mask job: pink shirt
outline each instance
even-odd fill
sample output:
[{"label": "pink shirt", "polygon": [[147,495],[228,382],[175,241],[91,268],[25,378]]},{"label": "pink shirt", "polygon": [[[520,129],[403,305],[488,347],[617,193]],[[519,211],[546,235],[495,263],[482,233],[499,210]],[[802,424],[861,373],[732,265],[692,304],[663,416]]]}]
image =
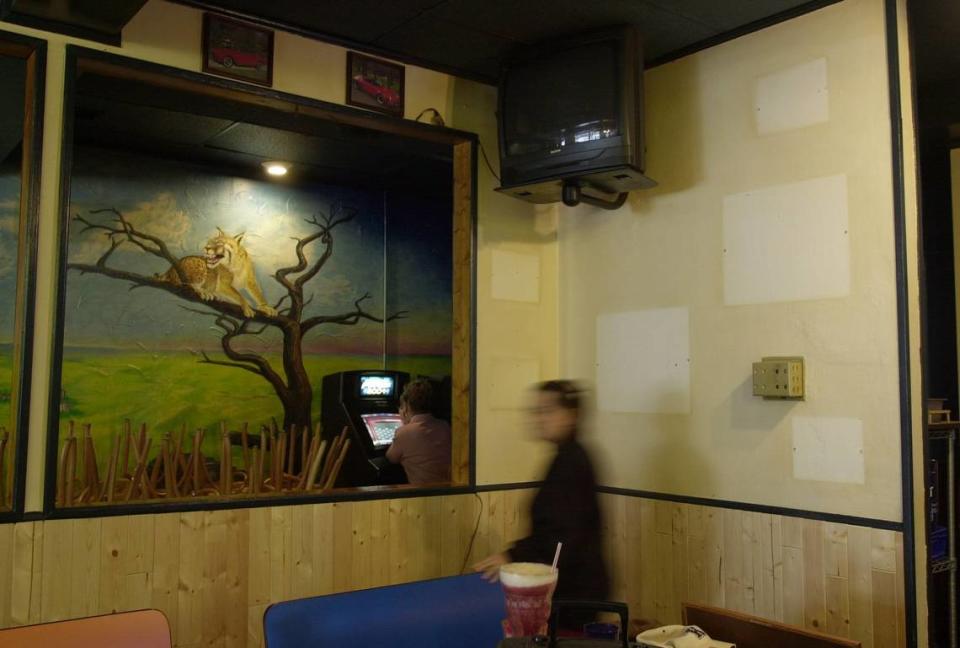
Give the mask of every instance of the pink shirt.
[{"label": "pink shirt", "polygon": [[408,424],[402,426],[396,431],[393,442],[386,452],[386,457],[390,462],[401,464],[411,484],[423,484],[449,481],[451,474],[451,433],[449,425],[444,421],[436,418],[429,414],[418,414],[413,416]]}]

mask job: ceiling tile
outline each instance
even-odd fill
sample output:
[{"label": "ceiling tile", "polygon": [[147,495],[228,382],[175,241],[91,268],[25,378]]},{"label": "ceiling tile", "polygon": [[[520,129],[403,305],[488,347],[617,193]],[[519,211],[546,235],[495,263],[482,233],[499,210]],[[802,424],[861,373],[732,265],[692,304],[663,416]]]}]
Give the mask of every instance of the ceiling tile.
[{"label": "ceiling tile", "polygon": [[140,136],[155,140],[160,139],[179,144],[196,144],[212,137],[231,124],[230,120],[191,114],[189,119],[184,119],[183,113],[146,106],[138,106],[84,97],[77,112],[77,131],[98,139],[120,138],[126,136]]},{"label": "ceiling tile", "polygon": [[517,46],[515,42],[461,25],[437,19],[429,15],[422,15],[376,41],[377,46],[402,52],[415,57],[433,61],[443,61],[446,66],[472,70],[494,79],[499,73],[498,59]]},{"label": "ceiling tile", "polygon": [[600,28],[625,24],[639,26],[644,37],[645,56],[648,60],[714,35],[716,31],[704,24],[640,0],[619,0],[587,3],[579,0],[528,0],[519,3],[508,0],[450,0],[425,13],[424,17],[434,18],[463,28],[508,40],[529,43]]},{"label": "ceiling tile", "polygon": [[[9,0],[6,8],[14,15],[75,26],[80,28],[93,30],[104,34],[117,35],[125,24],[146,4],[146,0],[72,0],[68,2],[52,2],[48,0]],[[0,7],[5,4],[0,1]]]},{"label": "ceiling tile", "polygon": [[[277,120],[267,119],[262,111],[235,110],[234,104],[216,101],[213,105],[191,100],[199,97],[175,91],[154,91],[144,96],[138,83],[113,81],[108,84],[98,75],[85,75],[80,81],[74,135],[77,145],[136,151],[217,169],[223,173],[256,178],[261,176],[260,162],[266,159],[281,159],[294,164],[298,181],[338,183],[376,188],[394,187],[442,194],[450,189],[441,179],[450,174],[452,151],[448,146],[302,116],[295,118],[286,113],[277,113]],[[184,110],[190,110],[190,119],[184,119]]]},{"label": "ceiling tile", "polygon": [[808,4],[809,0],[432,0],[325,0],[322,4],[298,0],[207,0],[226,8],[376,47],[384,52],[432,63],[443,69],[455,69],[490,79],[496,79],[502,59],[518,44],[532,43],[550,38],[618,24],[638,24],[643,35],[645,56],[648,61],[664,57],[759,20]]},{"label": "ceiling tile", "polygon": [[272,0],[268,3],[261,0],[230,0],[216,3],[234,11],[339,37],[368,43],[437,4],[439,0],[325,0],[321,3],[298,0]]},{"label": "ceiling tile", "polygon": [[736,2],[719,2],[715,0],[644,0],[649,4],[657,6],[661,9],[707,25],[721,32],[730,31],[765,18],[793,9],[808,3],[809,0],[736,0]]}]

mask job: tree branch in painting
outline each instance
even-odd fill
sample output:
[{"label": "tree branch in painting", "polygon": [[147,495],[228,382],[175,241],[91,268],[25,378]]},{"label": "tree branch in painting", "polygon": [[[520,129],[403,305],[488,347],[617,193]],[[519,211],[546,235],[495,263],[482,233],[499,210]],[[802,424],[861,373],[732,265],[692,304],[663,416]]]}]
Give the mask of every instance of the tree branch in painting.
[{"label": "tree branch in painting", "polygon": [[[305,309],[311,301],[304,299],[304,287],[322,271],[334,252],[334,229],[354,219],[357,211],[338,202],[304,220],[316,229],[305,237],[294,239],[295,264],[275,270],[272,278],[284,288],[284,295],[273,304],[266,303],[250,258],[242,244],[243,234],[232,237],[221,230],[204,247],[202,256],[175,257],[164,240],[136,228],[123,213],[114,208],[91,210],[91,216],[107,214],[113,217],[104,223],[76,214],[73,220],[83,226],[81,231],[102,233],[106,240],[105,249],[94,263],[67,262],[67,269],[83,274],[94,274],[128,282],[132,288],[145,287],[166,292],[186,302],[204,307],[182,306],[185,310],[212,318],[219,335],[224,359],[213,358],[205,351],[196,352],[200,363],[235,368],[259,375],[271,385],[284,408],[284,425],[311,426],[312,387],[305,368],[302,348],[304,336],[314,328],[324,325],[352,326],[362,322],[382,323],[403,318],[407,314],[403,310],[381,318],[364,309],[364,302],[371,297],[368,293],[356,299],[353,310],[337,314],[305,316]],[[263,355],[237,349],[233,344],[243,336],[259,336],[269,329],[279,330],[282,340],[282,368],[277,371]],[[114,253],[124,245],[166,262],[171,267],[162,274],[148,275],[130,271],[111,265]],[[320,247],[312,262],[307,254],[315,247]]]}]

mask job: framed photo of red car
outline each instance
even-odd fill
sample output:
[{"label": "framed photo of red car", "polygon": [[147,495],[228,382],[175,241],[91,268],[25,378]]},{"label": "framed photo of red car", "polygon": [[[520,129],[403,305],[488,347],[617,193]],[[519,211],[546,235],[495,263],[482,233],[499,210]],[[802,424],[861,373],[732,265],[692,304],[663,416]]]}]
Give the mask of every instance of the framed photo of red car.
[{"label": "framed photo of red car", "polygon": [[350,50],[347,61],[347,81],[346,104],[352,105],[402,117],[404,113],[404,93],[405,71],[404,66],[366,56]]},{"label": "framed photo of red car", "polygon": [[210,13],[204,13],[202,50],[203,54],[203,72],[268,86],[272,86],[274,31],[257,26]]}]

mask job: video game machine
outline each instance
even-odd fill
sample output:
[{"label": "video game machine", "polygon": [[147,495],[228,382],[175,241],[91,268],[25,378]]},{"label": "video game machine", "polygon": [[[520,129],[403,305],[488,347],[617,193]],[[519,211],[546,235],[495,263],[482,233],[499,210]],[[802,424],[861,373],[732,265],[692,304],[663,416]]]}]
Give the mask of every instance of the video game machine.
[{"label": "video game machine", "polygon": [[[391,464],[386,460],[386,452],[393,441],[396,431],[402,424],[399,412],[399,397],[411,377],[405,372],[382,370],[358,370],[325,375],[322,382],[321,420],[324,438],[330,443],[347,427],[351,445],[336,483],[337,487],[407,483],[406,476],[399,465]],[[450,383],[448,379],[439,381],[432,380],[435,405],[433,414],[449,421]]]}]

